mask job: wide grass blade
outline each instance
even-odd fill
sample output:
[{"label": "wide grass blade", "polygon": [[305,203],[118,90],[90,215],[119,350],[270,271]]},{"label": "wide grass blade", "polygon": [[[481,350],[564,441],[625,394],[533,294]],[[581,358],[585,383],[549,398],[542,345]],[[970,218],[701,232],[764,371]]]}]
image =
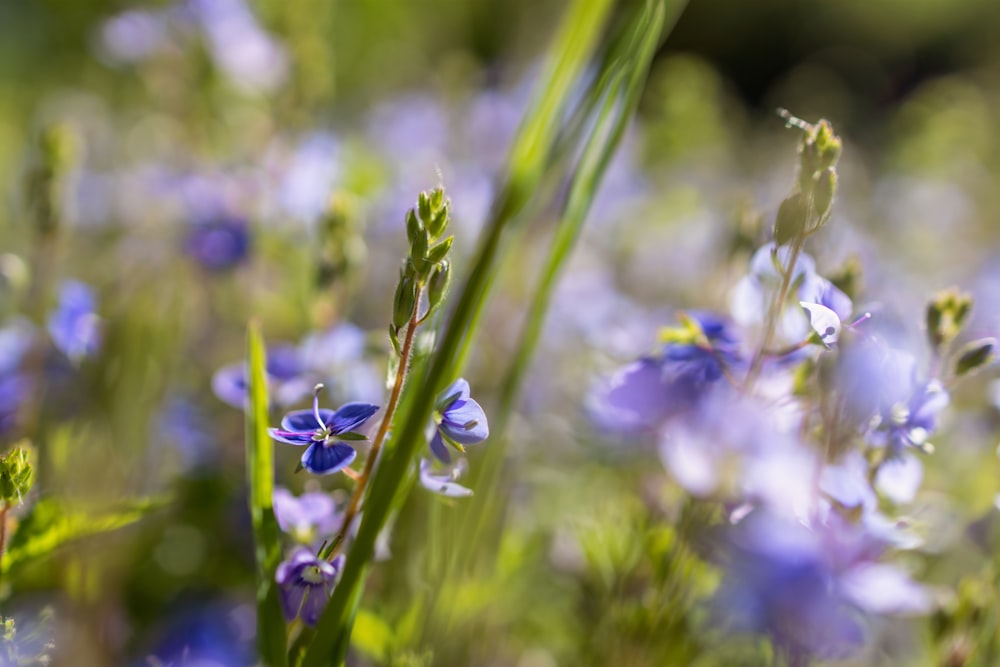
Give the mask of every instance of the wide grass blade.
[{"label": "wide grass blade", "polygon": [[247,349],[250,404],[246,416],[246,460],[249,491],[249,506],[253,530],[257,571],[257,647],[260,660],[270,667],[283,667],[287,665],[286,646],[286,626],[275,583],[275,571],[281,559],[280,533],[272,508],[274,464],[273,445],[267,430],[269,422],[266,371],[266,352],[258,324],[252,321],[248,328]]},{"label": "wide grass blade", "polygon": [[407,397],[398,413],[401,426],[396,428],[370,486],[365,504],[364,517],[348,557],[341,580],[317,628],[316,637],[303,660],[303,667],[324,667],[341,662],[346,654],[350,627],[378,535],[390,513],[397,494],[411,470],[415,453],[423,442],[423,430],[432,410],[435,393],[451,380],[477,327],[480,315],[514,221],[530,199],[542,176],[575,85],[600,39],[612,2],[608,0],[576,0],[567,11],[536,89],[536,101],[519,130],[510,155],[506,179],[491,212],[491,221],[481,242],[472,271],[462,289],[440,346],[424,372],[412,372]]}]

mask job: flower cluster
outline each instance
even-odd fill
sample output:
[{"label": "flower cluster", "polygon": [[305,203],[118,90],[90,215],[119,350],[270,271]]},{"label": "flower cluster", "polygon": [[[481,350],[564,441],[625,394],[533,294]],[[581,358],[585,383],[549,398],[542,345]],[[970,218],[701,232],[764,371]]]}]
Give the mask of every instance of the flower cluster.
[{"label": "flower cluster", "polygon": [[928,307],[927,330],[933,362],[922,370],[914,353],[895,343],[891,331],[866,311],[856,318],[853,296],[820,273],[804,243],[827,223],[836,186],[840,141],[825,121],[812,125],[788,115],[787,121],[802,131],[799,175],[792,194],[781,204],[774,226],[774,240],[753,253],[749,271],[731,293],[732,317],[697,311],[678,313],[678,325],[664,330],[654,351],[629,364],[593,389],[588,405],[591,418],[602,430],[654,442],[666,468],[688,494],[703,501],[720,503],[728,520],[720,526],[722,580],[714,596],[713,617],[732,631],[767,635],[792,665],[815,658],[839,658],[853,654],[866,644],[872,619],[880,615],[923,614],[932,609],[932,595],[893,560],[896,553],[920,547],[920,538],[902,529],[891,513],[915,499],[923,478],[921,457],[934,452],[929,442],[949,401],[947,385],[990,362],[993,339],[973,340],[952,354],[948,345],[959,336],[971,308],[971,299],[954,291],[938,294]]}]

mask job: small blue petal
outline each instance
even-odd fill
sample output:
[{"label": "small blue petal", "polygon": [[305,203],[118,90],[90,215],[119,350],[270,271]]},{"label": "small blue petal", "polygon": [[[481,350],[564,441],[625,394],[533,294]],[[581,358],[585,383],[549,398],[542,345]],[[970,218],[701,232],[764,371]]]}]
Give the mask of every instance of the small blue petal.
[{"label": "small blue petal", "polygon": [[328,445],[320,443],[315,443],[308,448],[302,457],[301,461],[303,468],[315,474],[332,474],[340,471],[352,463],[356,456],[356,451],[351,447],[343,443],[335,442]]},{"label": "small blue petal", "polygon": [[436,430],[432,438],[429,445],[432,452],[436,458],[446,464],[451,462],[451,454],[447,445],[443,440],[440,431]]},{"label": "small blue petal", "polygon": [[419,476],[421,485],[429,491],[447,497],[467,497],[473,495],[472,490],[459,484],[454,480],[464,472],[464,459],[460,459],[458,464],[450,469],[439,473],[434,472],[428,460],[422,459],[420,463]]},{"label": "small blue petal", "polygon": [[363,424],[379,410],[379,406],[366,403],[356,402],[343,405],[334,413],[329,415],[329,419],[324,415],[328,427],[334,435],[354,430]]},{"label": "small blue petal", "polygon": [[314,442],[312,438],[313,432],[303,432],[289,431],[272,428],[268,428],[268,432],[271,438],[277,441],[292,445],[301,446]]},{"label": "small blue petal", "polygon": [[470,397],[470,386],[464,378],[460,378],[455,381],[439,394],[438,400],[442,401],[452,396],[458,396],[454,400],[447,405],[440,406],[440,409],[447,410],[454,402],[463,401],[467,401]]},{"label": "small blue petal", "polygon": [[480,443],[487,438],[489,434],[488,423],[484,411],[476,401],[470,398],[459,408],[446,410],[439,428],[446,436],[463,445],[470,445]]},{"label": "small blue petal", "polygon": [[[310,409],[292,411],[286,414],[281,423],[282,429],[293,431],[314,431],[320,427],[312,410]],[[329,424],[334,415],[334,411],[320,408],[319,413],[325,424]]]}]

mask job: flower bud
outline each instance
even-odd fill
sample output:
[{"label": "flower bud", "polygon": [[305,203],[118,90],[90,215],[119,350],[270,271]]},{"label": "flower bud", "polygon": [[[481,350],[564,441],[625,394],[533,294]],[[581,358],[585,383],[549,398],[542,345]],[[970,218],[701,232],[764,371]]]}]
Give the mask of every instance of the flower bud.
[{"label": "flower bud", "polygon": [[436,265],[432,271],[428,283],[428,296],[430,307],[435,308],[442,303],[450,284],[451,273],[450,270],[450,263],[446,260]]},{"label": "flower bud", "polygon": [[963,346],[959,352],[955,363],[954,374],[959,377],[977,371],[992,362],[994,358],[994,352],[997,342],[995,338],[985,338],[972,341]]},{"label": "flower bud", "polygon": [[836,172],[832,167],[828,167],[816,175],[814,179],[813,196],[813,202],[815,214],[818,218],[818,225],[822,225],[826,220],[831,208],[837,185],[837,176]]},{"label": "flower bud", "polygon": [[0,458],[0,500],[6,503],[19,503],[32,487],[34,479],[34,471],[31,464],[33,456],[33,449],[25,443],[16,446]]},{"label": "flower bud", "polygon": [[926,311],[926,323],[928,339],[933,349],[938,352],[942,346],[950,342],[956,338],[971,313],[973,302],[971,295],[961,293],[956,289],[949,289],[937,293],[928,305]]},{"label": "flower bud", "polygon": [[417,288],[417,283],[415,277],[407,274],[400,278],[394,298],[393,325],[398,329],[403,327],[408,323],[412,316],[416,306]]},{"label": "flower bud", "polygon": [[774,233],[776,245],[784,245],[792,241],[802,234],[806,224],[807,213],[806,198],[800,193],[795,193],[784,200],[780,206],[775,220]]}]

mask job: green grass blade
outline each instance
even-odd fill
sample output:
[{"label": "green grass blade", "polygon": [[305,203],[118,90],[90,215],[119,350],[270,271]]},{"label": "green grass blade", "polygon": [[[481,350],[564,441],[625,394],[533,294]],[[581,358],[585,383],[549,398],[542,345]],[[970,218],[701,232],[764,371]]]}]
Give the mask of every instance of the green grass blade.
[{"label": "green grass blade", "polygon": [[[589,135],[571,180],[551,247],[540,277],[511,366],[501,386],[499,406],[491,416],[494,441],[470,480],[477,493],[463,509],[459,519],[460,528],[449,571],[464,571],[468,562],[477,552],[476,546],[487,529],[495,526],[501,518],[504,505],[497,497],[507,442],[504,436],[507,421],[515,404],[543,330],[546,315],[559,277],[577,241],[605,171],[613,158],[641,97],[653,55],[660,40],[679,15],[685,3],[657,1],[647,3],[632,16],[630,33],[612,47],[606,62],[604,97],[595,112]],[[438,572],[436,579],[447,575],[443,572]]]},{"label": "green grass blade", "polygon": [[249,489],[249,507],[252,521],[257,569],[257,646],[260,660],[270,667],[283,667],[287,665],[286,626],[274,580],[276,568],[281,559],[280,533],[272,508],[274,458],[272,441],[267,430],[269,422],[266,374],[266,353],[259,327],[255,321],[248,326],[247,349],[250,403],[246,418],[246,460]]},{"label": "green grass blade", "polygon": [[396,429],[372,481],[365,505],[364,517],[344,568],[341,580],[318,626],[316,636],[303,661],[303,667],[325,667],[346,654],[349,632],[343,632],[350,624],[373,552],[375,541],[391,510],[397,491],[404,482],[418,448],[423,442],[423,430],[431,412],[436,391],[445,385],[461,364],[477,324],[513,221],[531,198],[534,187],[541,178],[572,90],[599,40],[611,7],[611,0],[576,0],[567,12],[538,85],[536,102],[519,130],[509,158],[508,175],[491,212],[491,222],[479,247],[472,271],[465,283],[440,345],[425,373],[411,373],[408,395],[399,412],[402,426]]}]

